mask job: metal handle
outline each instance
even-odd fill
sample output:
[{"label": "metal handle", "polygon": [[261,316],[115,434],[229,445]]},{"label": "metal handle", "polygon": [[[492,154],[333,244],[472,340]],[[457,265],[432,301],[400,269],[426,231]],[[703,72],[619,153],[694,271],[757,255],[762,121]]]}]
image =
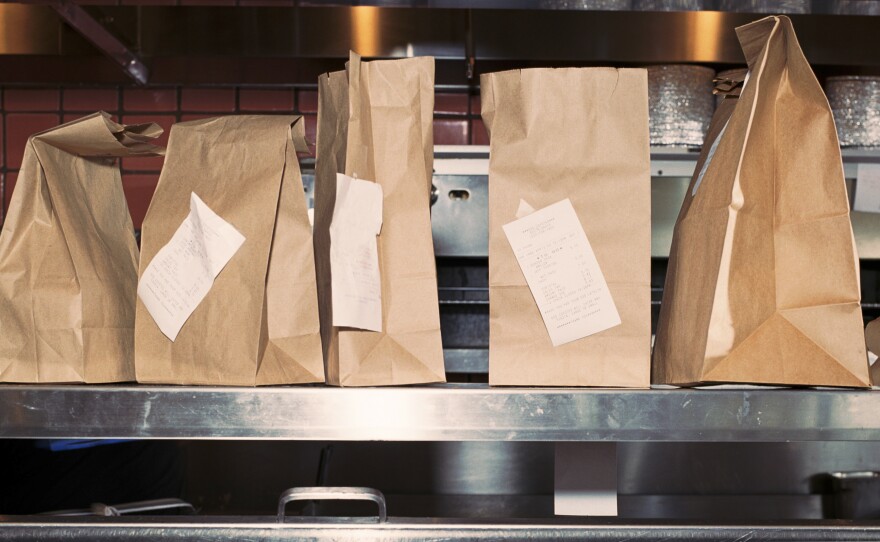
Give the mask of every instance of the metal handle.
[{"label": "metal handle", "polygon": [[118,513],[113,515],[140,514],[147,512],[155,512],[176,509],[186,509],[193,513],[196,512],[195,507],[190,503],[178,498],[163,498],[115,505],[111,507]]},{"label": "metal handle", "polygon": [[119,512],[114,506],[101,503],[93,503],[90,507],[90,511],[91,515],[109,517],[116,517],[121,516]]},{"label": "metal handle", "polygon": [[378,508],[378,523],[384,523],[387,519],[387,511],[386,502],[383,494],[377,490],[364,487],[303,487],[287,489],[283,492],[279,500],[277,522],[283,524],[285,517],[285,509],[288,502],[306,500],[360,500],[376,502]]},{"label": "metal handle", "polygon": [[174,509],[188,509],[193,513],[197,512],[192,504],[177,498],[165,498],[152,500],[127,503],[116,505],[109,505],[102,503],[92,503],[88,509],[81,509],[61,510],[44,513],[40,515],[63,516],[93,516],[116,517],[128,514],[141,514],[145,512],[153,512]]},{"label": "metal handle", "polygon": [[93,503],[90,507],[89,511],[91,515],[111,517],[116,517],[128,514],[141,514],[145,512],[154,512],[173,509],[188,509],[195,513],[195,509],[193,505],[180,499],[172,498],[166,499],[158,499],[146,501],[141,501],[116,505],[108,505],[101,503]]}]

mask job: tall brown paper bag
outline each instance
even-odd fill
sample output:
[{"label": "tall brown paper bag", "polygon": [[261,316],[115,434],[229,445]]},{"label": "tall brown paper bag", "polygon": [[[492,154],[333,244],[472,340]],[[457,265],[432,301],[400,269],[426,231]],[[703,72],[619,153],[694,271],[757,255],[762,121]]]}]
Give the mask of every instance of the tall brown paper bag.
[{"label": "tall brown paper bag", "polygon": [[[650,376],[650,190],[647,73],[640,69],[593,68],[589,69],[527,69],[488,74],[481,77],[482,116],[490,132],[489,191],[490,385],[648,387]],[[502,226],[515,220],[521,199],[537,210],[566,198],[570,198],[609,287],[622,324],[554,348],[536,304]]]},{"label": "tall brown paper bag", "polygon": [[[370,386],[441,382],[446,380],[441,342],[436,273],[429,213],[433,158],[432,132],[434,63],[432,58],[415,58],[385,61],[363,62],[354,53],[346,71],[322,75],[319,80],[319,109],[318,120],[314,234],[327,380],[328,384],[344,386]],[[333,327],[330,257],[330,228],[336,196],[336,176],[338,172],[379,183],[383,190],[383,223],[378,242],[382,305],[382,332]]]},{"label": "tall brown paper bag", "polygon": [[113,122],[106,113],[97,113],[32,136],[28,141],[8,214],[0,238],[0,381],[31,383],[72,382],[100,383],[134,380],[134,326],[137,271],[137,248],[116,157],[162,154],[162,149],[148,143],[163,132],[156,124],[124,126]]},{"label": "tall brown paper bag", "polygon": [[136,336],[137,381],[155,383],[231,385],[263,385],[323,382],[323,370],[311,230],[296,151],[307,151],[302,118],[289,116],[232,116],[174,124],[159,184],[143,224],[140,276],[188,215],[190,196],[194,191],[209,208],[244,235],[245,241],[219,275],[208,293],[183,326],[173,342],[162,333],[139,297],[137,305]]},{"label": "tall brown paper bag", "polygon": [[[736,29],[750,72],[738,99],[725,98],[715,118],[676,223],[654,352],[654,382],[684,385],[707,382],[848,386],[870,386],[860,303],[859,272],[838,141],[829,104],[799,46],[790,20],[783,16],[766,18]],[[700,175],[713,144],[717,147],[700,181]]]}]

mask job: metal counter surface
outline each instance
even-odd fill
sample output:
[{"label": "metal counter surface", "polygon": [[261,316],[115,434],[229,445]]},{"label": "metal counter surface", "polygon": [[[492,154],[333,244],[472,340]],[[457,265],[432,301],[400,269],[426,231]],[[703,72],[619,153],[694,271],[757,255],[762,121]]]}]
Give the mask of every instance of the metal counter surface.
[{"label": "metal counter surface", "polygon": [[682,389],[622,390],[539,388],[490,388],[484,384],[449,384],[418,387],[376,388],[336,388],[321,386],[254,388],[227,388],[130,385],[120,386],[64,386],[0,385],[0,438],[120,438],[434,441],[730,441],[775,442],[798,441],[880,441],[880,393],[864,390],[786,389]]},{"label": "metal counter surface", "polygon": [[231,540],[266,541],[299,540],[303,539],[345,541],[376,540],[392,541],[399,540],[591,540],[614,541],[652,540],[725,541],[880,541],[880,522],[817,521],[770,525],[712,525],[696,523],[658,524],[649,522],[597,521],[588,519],[539,521],[530,523],[511,520],[494,521],[390,519],[386,524],[363,518],[340,518],[333,521],[293,520],[283,524],[272,523],[274,518],[238,517],[196,517],[168,519],[154,518],[93,518],[82,520],[58,520],[53,518],[0,516],[0,538],[10,541],[27,540],[119,540],[136,541],[175,540],[224,541]]}]

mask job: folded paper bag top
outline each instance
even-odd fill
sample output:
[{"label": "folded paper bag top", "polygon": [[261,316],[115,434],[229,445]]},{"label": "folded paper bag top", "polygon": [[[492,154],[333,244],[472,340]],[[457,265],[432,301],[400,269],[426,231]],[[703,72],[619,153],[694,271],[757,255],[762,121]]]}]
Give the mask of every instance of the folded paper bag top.
[{"label": "folded paper bag top", "polygon": [[163,149],[148,143],[163,131],[154,124],[126,126],[113,122],[107,113],[99,112],[32,136],[27,143],[18,179],[0,239],[0,381],[33,383],[72,382],[102,383],[134,380],[134,327],[138,256],[133,227],[123,190],[116,157],[163,154]]},{"label": "folded paper bag top", "polygon": [[864,387],[870,385],[860,304],[859,273],[839,146],[829,105],[799,46],[790,19],[781,16],[767,18],[736,29],[749,67],[749,76],[738,98],[728,95],[718,109],[698,163],[695,175],[676,223],[654,352],[653,382],[684,385],[711,382]]},{"label": "folded paper bag top", "polygon": [[[429,57],[363,62],[353,53],[345,71],[320,76],[316,171],[314,236],[327,382],[334,385],[349,386],[399,385],[445,381],[440,327],[437,285],[430,221],[430,193],[433,153],[432,135],[434,62]],[[346,286],[362,287],[363,311],[344,315],[351,326],[353,314],[360,329],[338,326],[337,304],[356,291],[348,288],[345,296],[338,296],[337,286],[346,284],[336,275],[353,262],[333,256],[333,239],[348,234],[345,228],[332,227],[339,186],[345,187],[344,176],[378,184],[382,189],[373,191],[381,195],[381,232],[378,238],[342,241],[352,247],[355,242],[371,260],[374,241],[379,270],[378,285],[372,272]]]},{"label": "folded paper bag top", "polygon": [[[152,264],[171,253],[163,265],[202,265],[207,260],[211,269],[191,283],[185,277],[160,295],[184,284],[203,288],[199,296],[186,294],[186,314],[175,313],[177,333],[164,334],[142,300],[138,299],[135,341],[137,379],[141,382],[182,384],[261,385],[319,382],[324,381],[311,231],[296,152],[306,149],[302,117],[253,115],[205,119],[173,125],[162,174],[143,225],[140,273],[142,280]],[[203,234],[207,228],[220,237],[204,245],[208,257],[189,259],[181,246]],[[162,273],[157,273],[152,284],[162,284]],[[184,239],[173,239],[179,231]]]}]

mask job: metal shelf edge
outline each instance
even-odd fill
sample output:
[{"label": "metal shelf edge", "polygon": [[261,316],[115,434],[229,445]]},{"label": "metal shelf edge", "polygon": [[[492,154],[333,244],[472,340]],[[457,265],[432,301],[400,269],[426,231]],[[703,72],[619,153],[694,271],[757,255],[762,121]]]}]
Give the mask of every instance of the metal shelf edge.
[{"label": "metal shelf edge", "polygon": [[402,540],[466,539],[471,540],[659,540],[720,541],[749,540],[780,541],[880,540],[880,524],[872,522],[823,521],[756,525],[662,524],[635,521],[611,522],[598,522],[583,518],[573,521],[543,521],[539,520],[515,522],[508,520],[484,521],[393,519],[386,523],[367,523],[360,518],[338,519],[332,522],[293,522],[273,524],[259,518],[200,518],[167,520],[104,518],[91,518],[84,521],[61,521],[50,518],[2,517],[0,521],[0,535],[6,540],[127,540],[250,540],[257,541],[301,539],[354,541],[363,539]]},{"label": "metal shelf edge", "polygon": [[694,390],[690,389],[656,390],[567,389],[555,388],[490,388],[484,385],[450,385],[388,388],[334,388],[321,386],[254,388],[128,386],[0,386],[0,438],[240,439],[386,441],[731,441],[880,441],[880,394],[853,390],[785,389]]}]

